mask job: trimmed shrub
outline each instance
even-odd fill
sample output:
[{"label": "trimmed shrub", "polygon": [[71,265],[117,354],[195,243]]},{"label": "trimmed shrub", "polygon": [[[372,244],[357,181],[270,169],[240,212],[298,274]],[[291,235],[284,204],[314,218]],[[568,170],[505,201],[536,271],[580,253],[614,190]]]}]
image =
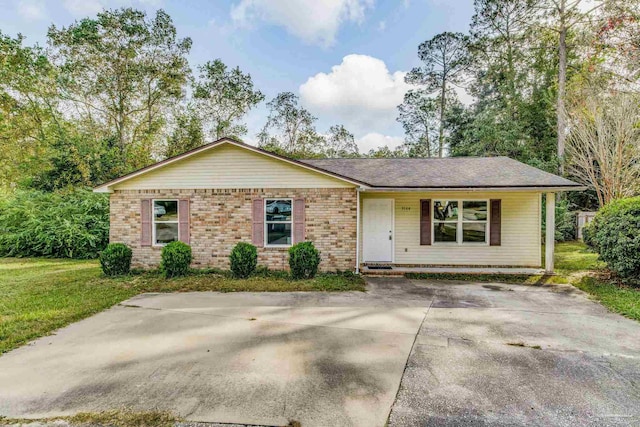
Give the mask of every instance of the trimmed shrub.
[{"label": "trimmed shrub", "polygon": [[180,241],[173,241],[162,248],[160,269],[164,276],[167,278],[182,276],[186,275],[192,260],[192,251],[190,246]]},{"label": "trimmed shrub", "polygon": [[587,238],[590,245],[599,253],[602,260],[608,264],[609,268],[623,278],[635,281],[640,280],[640,197],[615,200],[604,206],[596,215],[594,219],[588,227]]},{"label": "trimmed shrub", "polygon": [[307,279],[315,277],[317,273],[319,264],[321,260],[320,253],[315,247],[312,242],[301,242],[292,246],[289,250],[289,264],[292,278],[297,279]]},{"label": "trimmed shrub", "polygon": [[593,223],[591,222],[583,226],[582,233],[582,238],[584,243],[590,248],[594,250],[596,250],[594,238],[593,237],[594,233],[592,225]]},{"label": "trimmed shrub", "polygon": [[100,254],[100,263],[103,273],[108,276],[115,276],[128,274],[130,271],[132,255],[132,250],[126,245],[122,243],[110,243]]},{"label": "trimmed shrub", "polygon": [[235,278],[247,278],[253,274],[256,270],[257,264],[257,248],[253,245],[245,242],[237,243],[232,250],[229,257],[230,261],[230,268]]},{"label": "trimmed shrub", "polygon": [[97,258],[108,243],[109,227],[109,200],[107,195],[94,193],[85,189],[47,193],[39,191],[18,191],[0,199],[0,256],[27,257],[49,257],[90,259]]}]

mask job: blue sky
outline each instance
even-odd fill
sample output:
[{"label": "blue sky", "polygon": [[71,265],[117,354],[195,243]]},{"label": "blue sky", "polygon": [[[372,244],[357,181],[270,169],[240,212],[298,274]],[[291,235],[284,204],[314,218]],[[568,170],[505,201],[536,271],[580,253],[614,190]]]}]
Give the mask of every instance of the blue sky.
[{"label": "blue sky", "polygon": [[[159,7],[168,12],[173,19],[180,37],[192,37],[193,45],[189,60],[193,69],[199,64],[219,57],[229,66],[237,66],[251,74],[257,87],[265,93],[268,100],[279,92],[290,91],[300,95],[303,104],[318,118],[317,127],[319,132],[324,132],[333,124],[343,124],[354,133],[361,149],[365,151],[381,144],[398,145],[402,139],[402,127],[395,122],[397,105],[408,87],[403,81],[404,73],[420,64],[416,54],[419,43],[443,31],[467,31],[473,11],[473,0],[235,0],[231,1],[113,0],[0,0],[0,31],[12,35],[20,33],[27,37],[27,43],[44,43],[48,25],[65,26],[80,18],[93,15],[103,8],[131,6],[153,14]],[[264,123],[268,111],[263,104],[245,118],[249,128],[247,139],[250,143]]]}]

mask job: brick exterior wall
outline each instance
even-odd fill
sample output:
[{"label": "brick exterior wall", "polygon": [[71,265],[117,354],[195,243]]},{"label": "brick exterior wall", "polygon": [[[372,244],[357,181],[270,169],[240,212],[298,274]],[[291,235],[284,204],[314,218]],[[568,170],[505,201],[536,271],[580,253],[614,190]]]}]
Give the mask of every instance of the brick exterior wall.
[{"label": "brick exterior wall", "polygon": [[[306,240],[312,241],[321,253],[322,261],[320,265],[320,271],[351,270],[355,269],[356,247],[356,216],[357,194],[355,189],[343,188],[321,189],[207,189],[185,190],[117,190],[110,195],[110,241],[125,243],[133,249],[133,266],[145,268],[158,267],[162,247],[140,247],[141,221],[140,213],[141,199],[190,199],[190,242],[193,254],[193,267],[204,267],[229,268],[228,256],[234,245],[242,241],[250,243],[252,238],[252,200],[256,198],[305,198],[306,230]],[[258,263],[277,270],[288,270],[288,248],[258,248]]]}]

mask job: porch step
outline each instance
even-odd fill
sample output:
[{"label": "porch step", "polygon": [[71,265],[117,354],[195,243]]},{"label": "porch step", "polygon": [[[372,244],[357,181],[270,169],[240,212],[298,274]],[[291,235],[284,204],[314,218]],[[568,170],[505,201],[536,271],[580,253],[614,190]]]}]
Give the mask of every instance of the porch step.
[{"label": "porch step", "polygon": [[544,275],[545,271],[542,269],[531,268],[487,267],[411,267],[393,266],[389,269],[380,269],[373,266],[363,266],[360,273],[370,276],[384,276],[403,275],[407,273],[447,274],[477,274],[520,275]]}]

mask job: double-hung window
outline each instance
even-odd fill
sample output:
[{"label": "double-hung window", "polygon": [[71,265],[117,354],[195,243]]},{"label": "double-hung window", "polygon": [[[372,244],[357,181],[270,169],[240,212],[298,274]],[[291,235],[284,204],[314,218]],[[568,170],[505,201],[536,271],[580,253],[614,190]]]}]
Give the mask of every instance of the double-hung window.
[{"label": "double-hung window", "polygon": [[292,199],[265,199],[265,246],[290,246],[292,242],[292,223],[293,225],[292,210],[293,204]]},{"label": "double-hung window", "polygon": [[161,246],[171,242],[179,240],[179,225],[178,202],[177,200],[153,200],[153,239],[154,245]]},{"label": "double-hung window", "polygon": [[488,231],[488,200],[434,200],[433,205],[433,243],[453,243],[457,244],[472,243],[487,243]]}]

